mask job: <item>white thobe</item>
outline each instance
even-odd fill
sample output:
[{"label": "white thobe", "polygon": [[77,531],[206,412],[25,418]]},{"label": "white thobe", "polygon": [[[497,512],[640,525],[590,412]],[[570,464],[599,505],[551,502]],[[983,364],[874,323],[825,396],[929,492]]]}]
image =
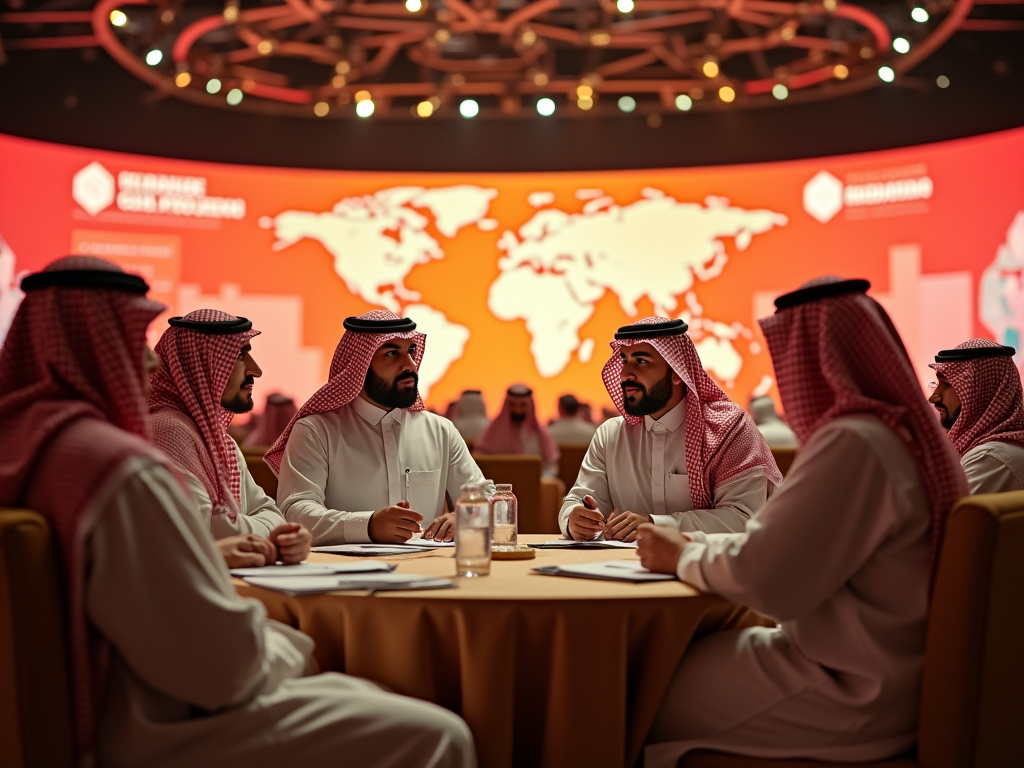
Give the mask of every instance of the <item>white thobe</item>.
[{"label": "white thobe", "polygon": [[968,486],[971,494],[998,493],[1024,489],[1024,446],[1017,443],[998,441],[992,441],[978,445],[966,452],[960,460],[968,482]]},{"label": "white thobe", "polygon": [[798,455],[784,484],[741,534],[694,535],[678,562],[677,577],[705,592],[713,592],[779,621],[780,627],[716,633],[691,645],[675,674],[647,742],[646,768],[675,766],[679,756],[690,749],[707,748],[766,758],[807,758],[832,761],[872,761],[900,754],[915,743],[928,613],[931,516],[927,496],[912,456],[895,433],[873,416],[843,417],[821,428]]},{"label": "white thobe", "polygon": [[235,451],[241,482],[241,509],[234,522],[225,514],[213,514],[213,505],[205,487],[197,477],[180,465],[176,464],[188,483],[189,490],[198,507],[200,514],[210,525],[211,531],[215,539],[221,539],[236,535],[251,534],[268,537],[273,530],[287,521],[278,509],[274,500],[266,494],[254,480],[248,469],[243,455],[236,445]]},{"label": "white thobe", "polygon": [[558,444],[589,444],[598,427],[591,423],[575,417],[559,418],[547,428],[549,434]]},{"label": "white thobe", "polygon": [[685,453],[685,414],[686,398],[657,421],[646,415],[642,423],[630,426],[623,417],[613,418],[600,425],[585,456],[575,485],[564,501],[559,514],[559,523],[563,536],[568,536],[567,528],[570,511],[588,494],[594,497],[602,514],[627,511],[650,516],[655,524],[671,526],[683,531],[728,532],[743,531],[749,517],[764,505],[774,486],[761,468],[755,468],[728,479],[712,489],[714,509],[693,509]]},{"label": "white thobe", "polygon": [[799,444],[795,434],[789,426],[780,419],[776,418],[771,418],[756,426],[767,444],[771,447],[790,447],[797,448]]},{"label": "white thobe", "polygon": [[97,732],[97,761],[100,766],[248,768],[254,765],[474,766],[472,740],[464,723],[453,714],[430,704],[386,693],[370,682],[334,673],[302,678],[311,665],[312,640],[295,630],[267,619],[262,603],[238,596],[206,524],[168,470],[147,458],[130,459],[108,479],[85,516],[97,521],[87,542],[86,610],[89,621],[111,644],[111,656]]},{"label": "white thobe", "polygon": [[445,511],[446,494],[455,503],[463,484],[485,480],[461,436],[449,420],[427,411],[384,410],[358,397],[352,403],[334,411],[307,416],[295,422],[280,464],[278,496],[281,510],[290,522],[300,523],[312,533],[314,545],[369,542],[368,523],[374,511],[408,499],[411,508],[424,516],[423,527]]}]

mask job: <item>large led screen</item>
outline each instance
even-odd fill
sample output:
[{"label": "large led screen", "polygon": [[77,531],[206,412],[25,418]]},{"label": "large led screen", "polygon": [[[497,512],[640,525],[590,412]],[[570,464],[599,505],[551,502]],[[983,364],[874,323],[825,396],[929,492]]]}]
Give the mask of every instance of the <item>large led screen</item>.
[{"label": "large led screen", "polygon": [[251,318],[262,333],[253,346],[264,373],[257,392],[283,391],[303,401],[323,382],[346,316],[381,307],[412,317],[429,336],[419,382],[428,404],[439,411],[465,388],[482,388],[493,413],[508,385],[522,381],[534,388],[543,417],[551,415],[557,396],[570,391],[599,407],[609,404],[600,375],[615,328],[652,313],[686,319],[706,367],[736,401],[745,404],[752,393],[776,394],[770,360],[755,320],[771,312],[773,297],[823,273],[867,278],[895,321],[924,382],[933,352],[976,335],[1019,346],[1024,319],[1024,129],[963,140],[894,151],[773,164],[595,173],[457,174],[336,172],[196,163],[92,150],[0,136],[0,338],[20,301],[19,276],[67,253],[107,257],[144,276],[172,314],[209,306]]}]

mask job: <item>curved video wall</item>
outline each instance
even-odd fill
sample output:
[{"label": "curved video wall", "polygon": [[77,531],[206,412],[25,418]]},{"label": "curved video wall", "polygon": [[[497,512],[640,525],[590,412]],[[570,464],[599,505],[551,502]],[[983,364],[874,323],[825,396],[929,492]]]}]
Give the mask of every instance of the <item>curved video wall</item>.
[{"label": "curved video wall", "polygon": [[[614,329],[651,313],[686,319],[708,372],[742,405],[754,392],[776,395],[768,353],[755,321],[771,312],[774,297],[822,274],[868,278],[900,331],[923,382],[934,351],[978,335],[1019,347],[1024,324],[1024,129],[894,151],[771,164],[649,171],[523,174],[412,174],[318,171],[196,163],[62,146],[0,135],[0,340],[20,300],[19,276],[69,252],[102,256],[144,276],[173,315],[209,306],[251,318],[262,332],[253,351],[264,372],[257,401],[276,390],[304,400],[323,382],[346,316],[384,307],[413,318],[429,336],[420,381],[429,406],[440,411],[465,388],[482,389],[493,414],[508,384],[523,382],[534,388],[543,417],[551,416],[558,396],[571,391],[598,408],[610,404],[600,376]],[[151,330],[156,337],[167,325],[162,317]]]}]

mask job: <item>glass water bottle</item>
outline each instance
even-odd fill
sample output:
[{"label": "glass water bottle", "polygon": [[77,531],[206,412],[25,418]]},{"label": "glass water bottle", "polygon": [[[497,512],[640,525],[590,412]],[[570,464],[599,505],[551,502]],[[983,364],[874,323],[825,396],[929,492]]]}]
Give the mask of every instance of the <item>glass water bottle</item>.
[{"label": "glass water bottle", "polygon": [[497,484],[495,492],[491,498],[492,515],[493,523],[492,547],[503,549],[515,549],[517,545],[518,523],[518,510],[517,497],[512,493],[512,484]]},{"label": "glass water bottle", "polygon": [[485,576],[490,574],[491,550],[491,532],[492,528],[491,505],[484,491],[484,483],[467,483],[461,487],[461,496],[456,504],[455,545],[456,575],[470,577]]}]

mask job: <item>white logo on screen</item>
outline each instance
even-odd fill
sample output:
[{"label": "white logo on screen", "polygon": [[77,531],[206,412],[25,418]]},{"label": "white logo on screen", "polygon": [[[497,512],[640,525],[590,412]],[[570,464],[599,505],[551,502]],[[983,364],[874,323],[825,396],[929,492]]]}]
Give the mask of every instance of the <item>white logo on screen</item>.
[{"label": "white logo on screen", "polygon": [[85,211],[94,216],[110,206],[115,200],[116,187],[113,175],[97,162],[93,162],[74,174],[72,188],[72,197]]},{"label": "white logo on screen", "polygon": [[934,192],[934,183],[928,175],[906,176],[907,168],[896,168],[858,174],[862,176],[869,175],[877,179],[863,183],[844,183],[827,171],[821,171],[808,181],[803,190],[803,201],[806,212],[821,223],[826,223],[844,208],[870,207],[929,200]]},{"label": "white logo on screen", "polygon": [[803,193],[803,201],[805,210],[814,218],[820,222],[825,223],[832,219],[843,207],[843,184],[839,179],[826,171],[820,171],[805,185]]}]

